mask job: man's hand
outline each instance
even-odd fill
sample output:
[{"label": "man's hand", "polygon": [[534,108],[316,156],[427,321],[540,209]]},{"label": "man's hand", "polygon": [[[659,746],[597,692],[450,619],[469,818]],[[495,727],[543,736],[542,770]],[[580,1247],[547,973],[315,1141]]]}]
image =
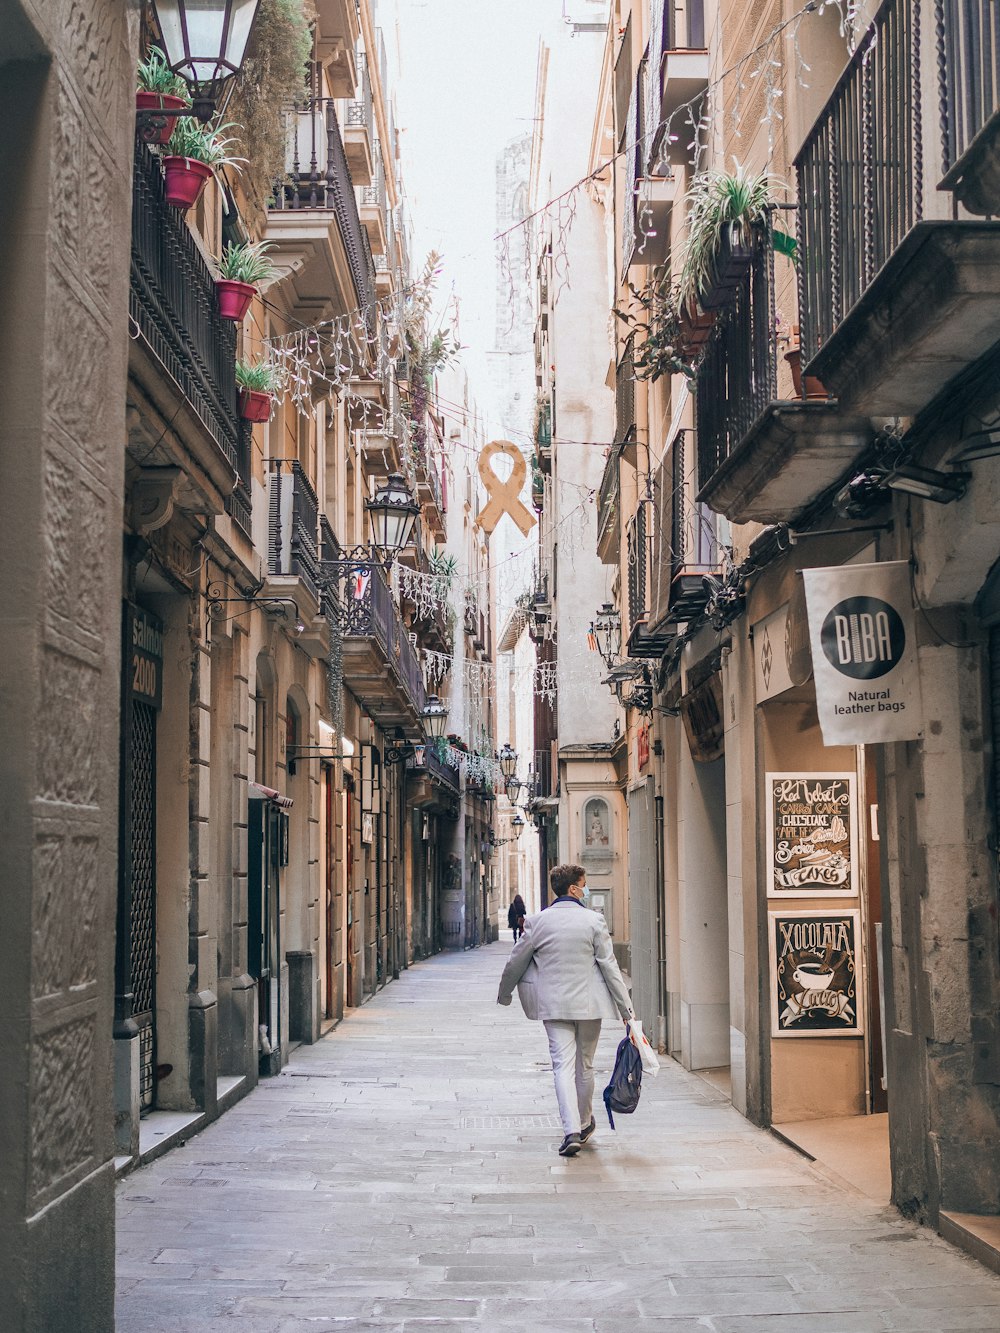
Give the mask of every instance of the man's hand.
[{"label": "man's hand", "polygon": [[497,1001],[498,1005],[506,1006],[510,1006],[512,1002],[512,996],[508,994],[505,998],[502,994],[498,996]]}]

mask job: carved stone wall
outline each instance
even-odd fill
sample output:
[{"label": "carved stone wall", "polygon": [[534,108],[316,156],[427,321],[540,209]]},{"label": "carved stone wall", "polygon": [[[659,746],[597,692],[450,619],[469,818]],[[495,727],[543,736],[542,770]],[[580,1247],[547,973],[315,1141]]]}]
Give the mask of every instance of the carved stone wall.
[{"label": "carved stone wall", "polygon": [[4,482],[0,490],[0,772],[3,786],[4,918],[0,955],[7,1005],[0,1033],[0,1113],[5,1149],[0,1156],[0,1278],[6,1329],[80,1332],[113,1328],[114,1233],[111,1092],[111,1047],[117,824],[121,526],[134,57],[125,0],[0,0],[0,110],[5,128],[0,149],[6,187],[0,206],[2,318],[0,322],[0,453]]}]

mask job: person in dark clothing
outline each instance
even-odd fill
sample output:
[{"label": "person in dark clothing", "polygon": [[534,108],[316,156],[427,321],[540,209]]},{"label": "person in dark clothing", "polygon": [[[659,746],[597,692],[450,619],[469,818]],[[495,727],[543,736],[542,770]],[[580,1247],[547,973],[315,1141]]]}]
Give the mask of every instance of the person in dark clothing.
[{"label": "person in dark clothing", "polygon": [[508,927],[512,929],[515,944],[524,931],[524,921],[527,914],[526,906],[520,894],[517,894],[510,906],[508,912]]}]

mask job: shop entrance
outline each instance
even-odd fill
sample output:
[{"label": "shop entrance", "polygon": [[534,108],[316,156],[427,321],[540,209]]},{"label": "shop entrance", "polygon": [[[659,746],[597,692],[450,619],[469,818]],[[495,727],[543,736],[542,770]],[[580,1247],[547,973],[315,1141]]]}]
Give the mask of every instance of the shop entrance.
[{"label": "shop entrance", "polygon": [[257,980],[258,1000],[259,1073],[265,1077],[280,1072],[281,1053],[280,938],[280,868],[287,863],[288,831],[288,816],[262,794],[258,796],[251,788],[249,803],[248,916],[248,971]]}]

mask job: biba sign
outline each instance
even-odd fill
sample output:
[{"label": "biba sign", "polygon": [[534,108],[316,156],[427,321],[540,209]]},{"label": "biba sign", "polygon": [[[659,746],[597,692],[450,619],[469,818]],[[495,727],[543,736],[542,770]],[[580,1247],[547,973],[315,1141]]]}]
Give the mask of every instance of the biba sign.
[{"label": "biba sign", "polygon": [[803,570],[819,720],[826,745],[874,743],[918,738],[923,732],[909,568],[905,561]]}]

